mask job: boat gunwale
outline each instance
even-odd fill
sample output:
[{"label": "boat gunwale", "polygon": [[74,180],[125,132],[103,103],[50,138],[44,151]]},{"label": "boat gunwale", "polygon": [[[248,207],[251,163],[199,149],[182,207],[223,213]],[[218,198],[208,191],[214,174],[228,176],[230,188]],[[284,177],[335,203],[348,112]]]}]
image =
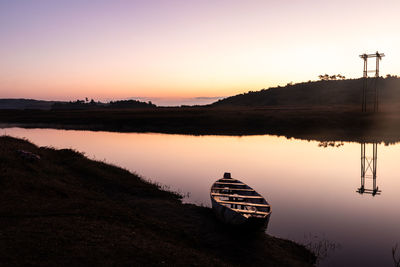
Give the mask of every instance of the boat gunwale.
[{"label": "boat gunwale", "polygon": [[[242,216],[247,220],[251,218],[267,218],[271,213],[271,207],[264,197],[260,195],[257,191],[252,188],[239,180],[231,178],[230,179],[222,178],[216,181],[212,184],[210,192],[210,196],[214,202],[220,206],[224,207]],[[241,195],[236,193],[234,194],[224,194],[213,192],[214,189],[219,191],[224,190],[228,191],[230,190],[235,191],[236,188],[238,192],[242,189],[243,192],[251,192],[255,195]],[[230,203],[224,203],[226,204],[247,206],[248,207],[253,207],[256,209],[254,211],[250,210],[237,209],[224,205],[223,206],[224,202],[232,202]],[[237,200],[233,199],[232,201],[228,200],[222,200],[215,197],[223,197],[240,198],[250,200],[245,202],[242,200]],[[251,201],[257,200],[261,199],[265,203],[252,203]],[[229,180],[236,181],[233,183],[221,182],[221,179],[225,181]],[[243,188],[229,187],[230,186],[238,186],[236,185],[244,186],[247,188]],[[267,208],[269,211],[262,211],[257,209],[260,208]],[[225,187],[219,187],[216,185],[229,185]],[[257,214],[259,216],[253,216]]]}]

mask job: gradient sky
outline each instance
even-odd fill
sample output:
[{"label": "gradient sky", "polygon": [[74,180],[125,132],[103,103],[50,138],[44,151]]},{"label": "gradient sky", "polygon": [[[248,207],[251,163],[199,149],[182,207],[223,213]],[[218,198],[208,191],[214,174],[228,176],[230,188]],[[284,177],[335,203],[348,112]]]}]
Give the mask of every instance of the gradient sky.
[{"label": "gradient sky", "polygon": [[400,17],[400,0],[372,1],[350,0],[324,1],[320,0],[254,1],[219,0],[180,1],[90,0],[0,0],[0,98],[28,98],[62,100],[71,100],[87,97],[98,100],[137,97],[169,97],[226,96],[288,83],[318,79],[319,74],[342,74],[353,79],[362,76],[362,60],[357,56],[363,52],[372,53],[378,50],[386,54],[381,65],[381,74],[400,74]]}]

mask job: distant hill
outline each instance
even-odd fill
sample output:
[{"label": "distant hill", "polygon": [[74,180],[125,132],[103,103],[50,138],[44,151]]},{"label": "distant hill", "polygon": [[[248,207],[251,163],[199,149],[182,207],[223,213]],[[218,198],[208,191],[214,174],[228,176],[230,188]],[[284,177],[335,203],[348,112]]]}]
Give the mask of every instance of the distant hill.
[{"label": "distant hill", "polygon": [[158,106],[167,107],[191,106],[193,106],[208,105],[225,97],[218,96],[214,97],[134,97],[129,99],[147,102],[151,102]]},{"label": "distant hill", "polygon": [[[348,80],[336,80],[309,82],[300,83],[283,87],[277,87],[250,92],[229,97],[215,102],[210,106],[317,106],[321,105],[325,106],[334,105],[353,105],[361,103],[363,79],[350,79]],[[400,103],[400,78],[394,77],[378,78],[379,98],[381,104],[389,104]],[[369,89],[367,93],[368,98],[368,102],[373,102],[373,87],[374,79],[368,79]]]},{"label": "distant hill", "polygon": [[58,102],[56,101],[35,100],[31,99],[0,99],[0,109],[33,109],[50,110],[52,105]]},{"label": "distant hill", "polygon": [[97,109],[101,108],[114,109],[122,109],[149,108],[153,108],[157,106],[148,101],[148,103],[135,100],[128,100],[112,101],[108,103],[96,102],[92,99],[90,102],[82,100],[78,100],[71,102],[58,102],[51,106],[51,109],[56,110],[74,110]]},{"label": "distant hill", "polygon": [[150,102],[145,102],[134,100],[128,100],[112,101],[108,103],[98,102],[93,101],[95,100],[88,101],[80,100],[67,102],[65,101],[51,101],[28,99],[0,99],[0,109],[10,109],[23,110],[27,109],[38,110],[68,110],[79,109],[83,110],[88,109],[97,109],[101,108],[116,109],[146,108],[153,108],[157,106]]}]

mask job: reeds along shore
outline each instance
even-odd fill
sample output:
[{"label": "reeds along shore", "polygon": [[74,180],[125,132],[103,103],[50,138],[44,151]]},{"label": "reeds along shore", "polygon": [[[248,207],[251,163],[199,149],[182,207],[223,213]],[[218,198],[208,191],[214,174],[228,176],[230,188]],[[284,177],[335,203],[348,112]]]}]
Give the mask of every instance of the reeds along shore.
[{"label": "reeds along shore", "polygon": [[393,143],[400,141],[400,109],[395,105],[381,107],[379,112],[375,113],[370,112],[362,113],[359,106],[334,106],[322,107],[318,106],[308,107],[294,106],[266,107],[198,107],[136,109],[121,109],[111,110],[107,109],[81,110],[0,110],[0,117],[1,127],[14,126],[45,128],[75,129],[131,132],[149,132],[172,133],[202,135],[241,135],[272,134],[311,140],[328,141],[348,141]]},{"label": "reeds along shore", "polygon": [[123,169],[100,162],[87,159],[80,153],[67,149],[57,150],[50,148],[38,147],[24,140],[4,136],[0,138],[0,218],[0,258],[2,266],[38,265],[45,266],[86,266],[123,265],[134,266],[186,266],[190,265],[215,266],[253,265],[260,266],[312,266],[316,257],[301,245],[285,240],[269,236],[262,232],[235,234],[218,222],[210,208],[181,203],[179,195],[162,190],[158,187]]}]

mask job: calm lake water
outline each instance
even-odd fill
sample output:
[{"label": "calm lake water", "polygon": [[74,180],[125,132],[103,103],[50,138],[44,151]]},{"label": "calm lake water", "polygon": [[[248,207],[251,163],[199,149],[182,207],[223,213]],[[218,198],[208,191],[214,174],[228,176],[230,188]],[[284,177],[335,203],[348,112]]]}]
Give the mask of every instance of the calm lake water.
[{"label": "calm lake water", "polygon": [[[40,146],[49,146],[57,148],[72,148],[84,153],[91,158],[115,164],[178,191],[191,194],[183,201],[210,206],[209,192],[211,184],[226,172],[231,172],[233,177],[241,180],[255,189],[272,204],[272,214],[267,233],[276,236],[293,240],[305,244],[310,242],[322,253],[327,250],[328,256],[320,262],[318,266],[393,266],[391,250],[396,243],[400,243],[400,186],[399,171],[400,145],[378,145],[377,170],[377,185],[381,191],[381,195],[359,194],[361,161],[359,143],[346,143],[338,147],[320,147],[319,142],[298,140],[266,135],[260,136],[233,137],[229,136],[197,136],[142,133],[119,133],[42,129],[2,128],[0,134],[26,138]],[[365,188],[372,188],[372,179],[366,179]],[[372,154],[372,145],[366,144],[367,154]]]}]

